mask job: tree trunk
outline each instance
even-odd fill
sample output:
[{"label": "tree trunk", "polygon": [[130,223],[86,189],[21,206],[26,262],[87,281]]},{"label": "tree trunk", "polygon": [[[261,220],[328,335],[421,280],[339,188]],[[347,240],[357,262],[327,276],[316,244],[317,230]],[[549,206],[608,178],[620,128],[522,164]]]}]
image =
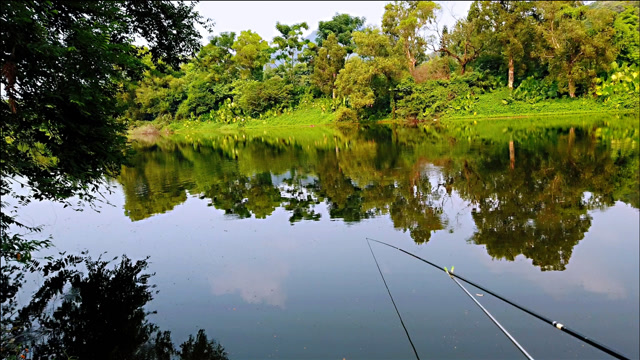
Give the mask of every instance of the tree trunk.
[{"label": "tree trunk", "polygon": [[515,154],[514,143],[511,139],[511,141],[509,141],[509,146],[510,164],[510,168],[513,169],[515,168]]},{"label": "tree trunk", "polygon": [[412,77],[414,77],[415,70],[415,66],[416,60],[411,54],[409,50],[407,48],[406,53],[406,55],[408,60],[409,70]]},{"label": "tree trunk", "polygon": [[510,54],[509,60],[508,79],[508,87],[511,91],[513,89],[514,77],[514,63],[513,58]]},{"label": "tree trunk", "polygon": [[463,75],[464,75],[466,70],[466,65],[468,64],[464,63],[461,63],[461,70],[460,74]]},{"label": "tree trunk", "polygon": [[335,93],[335,85],[336,77],[336,73],[333,73],[333,77],[332,90],[332,98],[334,101],[336,96]]},{"label": "tree trunk", "polygon": [[568,81],[569,93],[569,94],[571,98],[575,98],[576,85],[572,77],[569,77]]}]

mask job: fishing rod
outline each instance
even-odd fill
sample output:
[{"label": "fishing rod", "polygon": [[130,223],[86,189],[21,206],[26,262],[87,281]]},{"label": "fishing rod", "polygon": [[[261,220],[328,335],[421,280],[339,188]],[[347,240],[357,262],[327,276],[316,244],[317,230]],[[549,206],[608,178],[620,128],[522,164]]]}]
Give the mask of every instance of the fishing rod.
[{"label": "fishing rod", "polygon": [[524,349],[506,329],[489,313],[489,311],[484,308],[477,299],[472,296],[469,292],[453,275],[453,266],[450,273],[445,266],[445,271],[456,284],[467,294],[486,315],[490,318],[518,349],[530,360],[534,360],[532,356]]},{"label": "fishing rod", "polygon": [[387,284],[376,258],[369,241],[366,242],[369,246],[370,250],[375,262],[383,281],[386,288],[388,292],[394,307],[402,325],[416,357],[419,360],[420,360],[419,356],[411,338],[398,309]]},{"label": "fishing rod", "polygon": [[[513,306],[537,318],[570,335],[612,356],[618,359],[626,360],[630,360],[629,358],[614,350],[576,331],[571,329],[557,321],[552,320],[518,304],[498,294],[459,275],[451,273],[451,276],[461,280]],[[390,244],[377,240],[369,238],[365,239],[382,244],[400,251],[430,265],[441,271],[445,271],[444,268],[437,265],[416,255]]]}]

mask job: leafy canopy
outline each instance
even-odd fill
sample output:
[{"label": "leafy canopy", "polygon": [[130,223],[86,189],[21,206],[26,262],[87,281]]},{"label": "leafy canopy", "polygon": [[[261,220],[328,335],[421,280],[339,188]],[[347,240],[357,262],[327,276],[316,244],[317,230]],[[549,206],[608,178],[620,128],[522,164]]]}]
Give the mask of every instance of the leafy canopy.
[{"label": "leafy canopy", "polygon": [[[145,68],[143,56],[133,44],[135,39],[147,40],[152,58],[174,67],[200,47],[196,23],[209,27],[210,23],[193,10],[195,4],[167,1],[88,1],[3,1],[0,19],[0,32],[2,51],[0,55],[2,94],[0,132],[0,197],[11,193],[10,180],[19,181],[31,190],[30,195],[18,197],[24,202],[32,199],[61,201],[73,195],[79,195],[81,199],[95,199],[95,192],[104,181],[102,175],[117,173],[125,158],[124,124],[115,119],[123,112],[117,102],[117,95],[123,91],[123,84],[132,79],[140,78]],[[4,230],[2,236],[3,257],[16,244]],[[15,219],[2,211],[2,224],[15,223]]]}]

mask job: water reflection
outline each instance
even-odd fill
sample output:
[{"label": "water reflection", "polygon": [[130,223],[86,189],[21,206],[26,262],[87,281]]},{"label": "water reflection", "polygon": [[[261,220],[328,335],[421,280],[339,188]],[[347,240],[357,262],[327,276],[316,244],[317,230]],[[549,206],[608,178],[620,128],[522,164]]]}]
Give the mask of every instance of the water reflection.
[{"label": "water reflection", "polygon": [[[120,179],[126,196],[125,213],[134,222],[170,210],[193,194],[208,201],[211,206],[237,218],[268,218],[280,207],[290,213],[289,222],[320,219],[319,206],[325,206],[331,218],[351,223],[378,216],[388,216],[396,229],[408,232],[416,243],[427,243],[436,231],[455,231],[447,224],[457,215],[446,213],[444,205],[454,193],[469,204],[477,230],[468,241],[483,246],[492,258],[513,261],[520,253],[542,270],[563,271],[568,264],[573,250],[591,226],[590,210],[607,208],[620,200],[638,209],[639,203],[638,127],[634,119],[594,120],[577,125],[574,121],[545,121],[552,126],[536,127],[535,122],[486,122],[480,125],[465,121],[443,126],[425,126],[413,129],[395,126],[368,126],[315,130],[294,129],[284,134],[248,130],[242,134],[175,138],[152,143],[134,143],[136,154],[130,167],[124,168]],[[262,297],[259,289],[248,290],[219,283],[214,288],[218,293],[239,292],[279,306],[279,298]]]},{"label": "water reflection", "polygon": [[258,304],[263,303],[281,308],[285,308],[286,295],[284,291],[283,284],[285,279],[289,274],[289,267],[285,264],[272,264],[268,266],[264,264],[253,262],[248,263],[236,264],[233,267],[227,268],[221,274],[215,274],[211,280],[212,292],[215,296],[239,293],[242,299],[249,304]]},{"label": "water reflection", "polygon": [[[54,358],[110,360],[115,359],[156,360],[172,359],[177,355],[180,360],[204,359],[209,360],[228,360],[224,347],[212,339],[208,338],[203,329],[199,330],[196,336],[191,335],[177,350],[173,343],[170,331],[162,331],[148,319],[151,313],[145,307],[153,298],[155,286],[149,283],[151,274],[147,273],[148,259],[133,261],[124,255],[118,264],[100,259],[94,260],[84,253],[80,256],[63,254],[41,265],[36,262],[29,269],[43,277],[42,286],[37,290],[28,304],[20,308],[8,309],[3,298],[3,321],[2,345],[0,352],[2,358],[50,359]],[[24,269],[13,268],[13,272],[21,273]]]}]

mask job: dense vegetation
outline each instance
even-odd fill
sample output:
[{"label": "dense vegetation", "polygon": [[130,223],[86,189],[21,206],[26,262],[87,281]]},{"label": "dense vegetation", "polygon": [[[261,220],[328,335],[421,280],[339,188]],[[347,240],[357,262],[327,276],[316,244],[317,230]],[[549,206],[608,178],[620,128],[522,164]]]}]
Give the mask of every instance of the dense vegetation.
[{"label": "dense vegetation", "polygon": [[142,81],[127,83],[127,93],[120,99],[128,108],[124,118],[139,126],[152,119],[159,126],[186,120],[220,123],[242,123],[254,119],[269,119],[297,108],[317,107],[340,121],[388,118],[423,120],[448,115],[464,116],[589,111],[638,107],[637,97],[640,92],[640,79],[638,72],[640,44],[638,3],[598,1],[586,6],[581,1],[474,1],[466,17],[458,20],[452,28],[438,26],[440,6],[433,2],[397,1],[386,5],[381,28],[364,27],[365,19],[339,13],[329,21],[319,23],[314,42],[302,37],[302,30],[310,28],[307,23],[288,25],[278,23],[276,27],[280,34],[269,42],[250,30],[237,34],[229,32],[212,37],[194,58],[179,68],[150,66]]}]

